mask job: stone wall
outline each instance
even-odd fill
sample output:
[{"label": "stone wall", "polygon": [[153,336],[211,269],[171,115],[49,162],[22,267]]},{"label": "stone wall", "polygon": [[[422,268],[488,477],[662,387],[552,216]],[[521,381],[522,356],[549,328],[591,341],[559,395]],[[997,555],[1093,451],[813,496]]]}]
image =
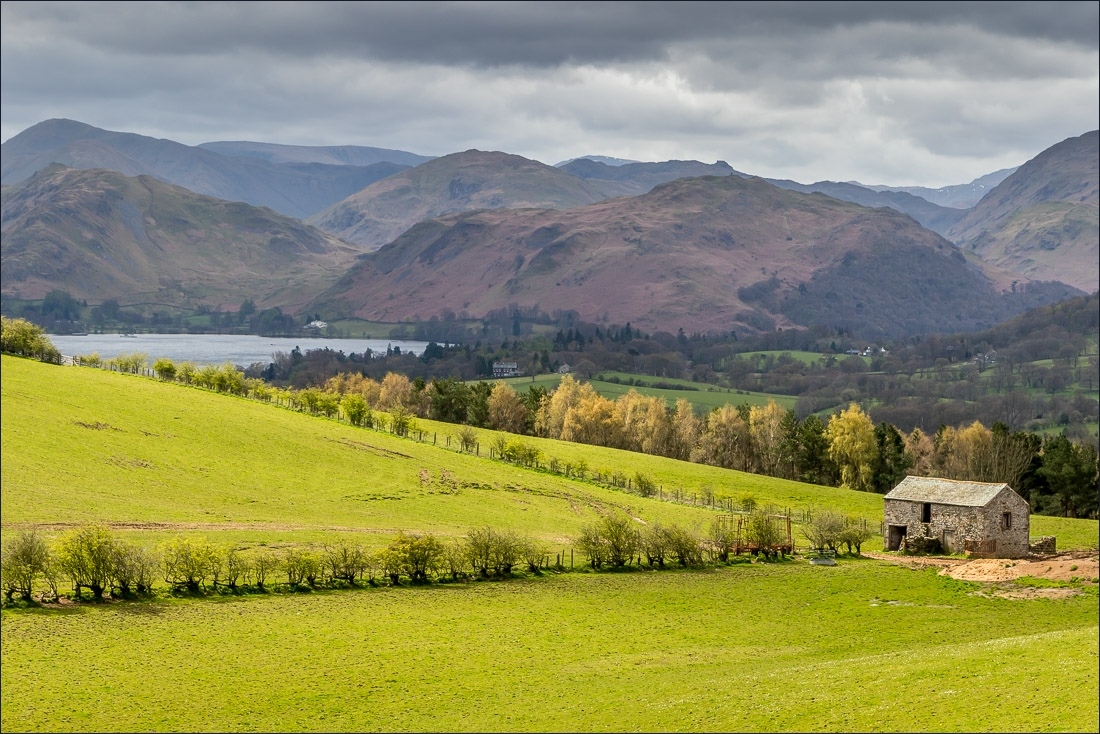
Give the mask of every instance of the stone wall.
[{"label": "stone wall", "polygon": [[1044,555],[1056,553],[1056,536],[1044,536],[1030,544],[1030,552]]}]

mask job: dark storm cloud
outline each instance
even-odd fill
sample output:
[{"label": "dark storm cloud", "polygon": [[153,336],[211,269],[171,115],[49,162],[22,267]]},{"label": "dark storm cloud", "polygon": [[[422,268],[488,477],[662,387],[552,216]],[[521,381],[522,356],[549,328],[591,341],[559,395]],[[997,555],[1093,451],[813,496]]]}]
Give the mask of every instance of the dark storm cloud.
[{"label": "dark storm cloud", "polygon": [[[669,46],[761,38],[804,38],[824,31],[880,23],[929,28],[963,27],[998,35],[1040,39],[1092,48],[1097,45],[1100,22],[1097,3],[895,2],[636,2],[530,2],[198,3],[65,3],[6,3],[4,19],[39,25],[89,46],[141,54],[195,54],[249,48],[299,56],[348,55],[395,61],[483,66],[516,65],[540,66],[666,59]],[[887,55],[900,51],[892,44],[880,46]]]},{"label": "dark storm cloud", "polygon": [[1049,3],[812,3],[394,2],[334,3],[97,3],[4,2],[2,8],[3,139],[45,119],[57,116],[192,144],[215,139],[248,139],[297,144],[364,144],[438,154],[473,148],[504,150],[551,163],[586,152],[646,160],[723,158],[742,171],[803,180],[827,178],[936,185],[964,182],[990,171],[1018,164],[1054,143],[1097,127],[1100,6],[1095,2]]}]

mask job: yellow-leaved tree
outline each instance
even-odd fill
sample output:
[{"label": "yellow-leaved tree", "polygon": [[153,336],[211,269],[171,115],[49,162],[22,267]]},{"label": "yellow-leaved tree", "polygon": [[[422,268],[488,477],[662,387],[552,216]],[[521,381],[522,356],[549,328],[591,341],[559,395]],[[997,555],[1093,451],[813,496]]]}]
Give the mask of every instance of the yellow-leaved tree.
[{"label": "yellow-leaved tree", "polygon": [[525,433],[527,410],[523,401],[512,387],[502,381],[498,381],[493,387],[487,401],[490,424],[495,429],[518,434]]},{"label": "yellow-leaved tree", "polygon": [[848,409],[831,417],[826,427],[825,436],[829,444],[829,456],[841,469],[841,487],[865,491],[871,491],[873,484],[873,464],[877,450],[873,423],[869,416],[863,412],[857,404],[851,403]]}]

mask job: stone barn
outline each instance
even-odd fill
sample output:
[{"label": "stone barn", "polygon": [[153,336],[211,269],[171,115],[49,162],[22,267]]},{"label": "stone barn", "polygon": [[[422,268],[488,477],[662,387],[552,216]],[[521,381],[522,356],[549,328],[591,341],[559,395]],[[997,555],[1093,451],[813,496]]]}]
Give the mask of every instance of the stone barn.
[{"label": "stone barn", "polygon": [[884,497],[884,538],[886,550],[899,550],[905,538],[935,538],[946,553],[966,552],[983,557],[1012,558],[1026,557],[1029,552],[1029,504],[1006,483],[983,483],[923,477],[908,476]]}]

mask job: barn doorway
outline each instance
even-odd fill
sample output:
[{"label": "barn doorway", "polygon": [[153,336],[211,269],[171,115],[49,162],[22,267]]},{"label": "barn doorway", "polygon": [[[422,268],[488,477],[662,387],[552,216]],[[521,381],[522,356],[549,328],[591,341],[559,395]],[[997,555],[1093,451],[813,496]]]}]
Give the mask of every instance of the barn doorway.
[{"label": "barn doorway", "polygon": [[907,526],[895,525],[889,525],[887,535],[887,550],[894,551],[899,550],[902,541],[907,533]]},{"label": "barn doorway", "polygon": [[944,530],[942,534],[942,539],[941,543],[943,548],[946,553],[953,553],[957,552],[955,540],[955,534],[953,530]]}]

